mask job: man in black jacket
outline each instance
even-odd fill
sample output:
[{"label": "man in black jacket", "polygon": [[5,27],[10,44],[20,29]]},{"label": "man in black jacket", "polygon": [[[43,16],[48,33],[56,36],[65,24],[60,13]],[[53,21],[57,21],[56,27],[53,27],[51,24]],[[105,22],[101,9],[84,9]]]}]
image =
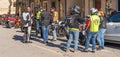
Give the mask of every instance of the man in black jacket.
[{"label": "man in black jacket", "polygon": [[75,43],[74,48],[74,52],[76,52],[78,48],[78,44],[79,34],[80,30],[79,32],[80,27],[79,29],[80,26],[83,22],[83,20],[80,15],[80,10],[79,6],[75,5],[74,7],[73,5],[72,11],[72,15],[71,13],[69,24],[68,24],[70,28],[69,31],[69,37],[66,48],[67,48],[66,51],[67,53],[69,51],[70,45],[73,39],[74,39],[74,45]]},{"label": "man in black jacket", "polygon": [[50,22],[49,14],[50,16],[49,12],[47,12],[46,8],[43,8],[43,12],[41,13],[41,17],[42,29],[42,36],[44,40],[45,45],[47,42],[48,44],[48,33]]}]

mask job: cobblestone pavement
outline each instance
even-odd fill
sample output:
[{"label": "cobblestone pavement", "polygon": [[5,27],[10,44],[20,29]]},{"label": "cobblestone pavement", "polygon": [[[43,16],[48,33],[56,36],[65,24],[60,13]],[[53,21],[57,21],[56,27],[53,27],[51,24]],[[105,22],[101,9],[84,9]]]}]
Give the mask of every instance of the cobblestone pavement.
[{"label": "cobblestone pavement", "polygon": [[[79,44],[79,48],[78,52],[74,53],[73,52],[73,43],[71,47],[71,52],[66,53],[64,49],[64,45],[65,46],[67,41],[65,37],[58,37],[58,40],[53,42],[49,40],[49,44],[47,45],[43,44],[42,40],[43,42],[43,39],[41,38],[39,38],[35,36],[32,33],[32,43],[28,44],[26,44],[22,43],[23,39],[23,34],[24,33],[20,32],[20,29],[16,29],[12,28],[11,29],[3,28],[0,25],[0,40],[1,38],[0,43],[0,57],[120,57],[120,45],[112,44],[107,44],[104,50],[98,51],[95,52],[97,53],[90,53],[92,52],[85,53],[80,51],[85,47],[80,45]],[[53,38],[51,37],[53,36],[49,36],[49,39]],[[91,49],[92,48],[88,49],[91,50]]]}]

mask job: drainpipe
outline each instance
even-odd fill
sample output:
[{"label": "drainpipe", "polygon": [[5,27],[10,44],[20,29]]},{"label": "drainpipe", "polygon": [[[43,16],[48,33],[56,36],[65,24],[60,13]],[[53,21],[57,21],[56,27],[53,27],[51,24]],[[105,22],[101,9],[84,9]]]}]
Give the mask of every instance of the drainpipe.
[{"label": "drainpipe", "polygon": [[65,17],[67,14],[67,0],[65,0]]},{"label": "drainpipe", "polygon": [[90,8],[90,0],[88,0],[88,14],[90,14],[90,10],[89,12]]}]

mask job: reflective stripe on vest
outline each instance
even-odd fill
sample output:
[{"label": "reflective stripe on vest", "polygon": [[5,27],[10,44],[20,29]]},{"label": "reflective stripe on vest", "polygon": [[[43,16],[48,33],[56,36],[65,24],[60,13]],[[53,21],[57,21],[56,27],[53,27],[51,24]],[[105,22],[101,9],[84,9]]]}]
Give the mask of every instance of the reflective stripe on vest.
[{"label": "reflective stripe on vest", "polygon": [[90,21],[90,32],[98,32],[100,21],[100,20],[99,16],[95,15],[93,15],[89,18],[91,18]]},{"label": "reflective stripe on vest", "polygon": [[40,19],[41,10],[40,12],[39,10],[36,14],[36,19]]},{"label": "reflective stripe on vest", "polygon": [[77,28],[70,28],[70,30],[80,30]]}]

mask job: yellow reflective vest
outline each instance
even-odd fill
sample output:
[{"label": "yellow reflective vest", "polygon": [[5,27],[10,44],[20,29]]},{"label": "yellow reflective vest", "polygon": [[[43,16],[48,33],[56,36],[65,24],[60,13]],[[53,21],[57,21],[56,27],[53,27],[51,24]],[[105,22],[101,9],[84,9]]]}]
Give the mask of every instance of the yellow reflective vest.
[{"label": "yellow reflective vest", "polygon": [[41,11],[38,11],[36,14],[36,19],[39,20],[41,16],[40,13],[41,15]]},{"label": "yellow reflective vest", "polygon": [[91,15],[90,18],[90,32],[98,32],[100,23],[100,17],[97,15]]}]

